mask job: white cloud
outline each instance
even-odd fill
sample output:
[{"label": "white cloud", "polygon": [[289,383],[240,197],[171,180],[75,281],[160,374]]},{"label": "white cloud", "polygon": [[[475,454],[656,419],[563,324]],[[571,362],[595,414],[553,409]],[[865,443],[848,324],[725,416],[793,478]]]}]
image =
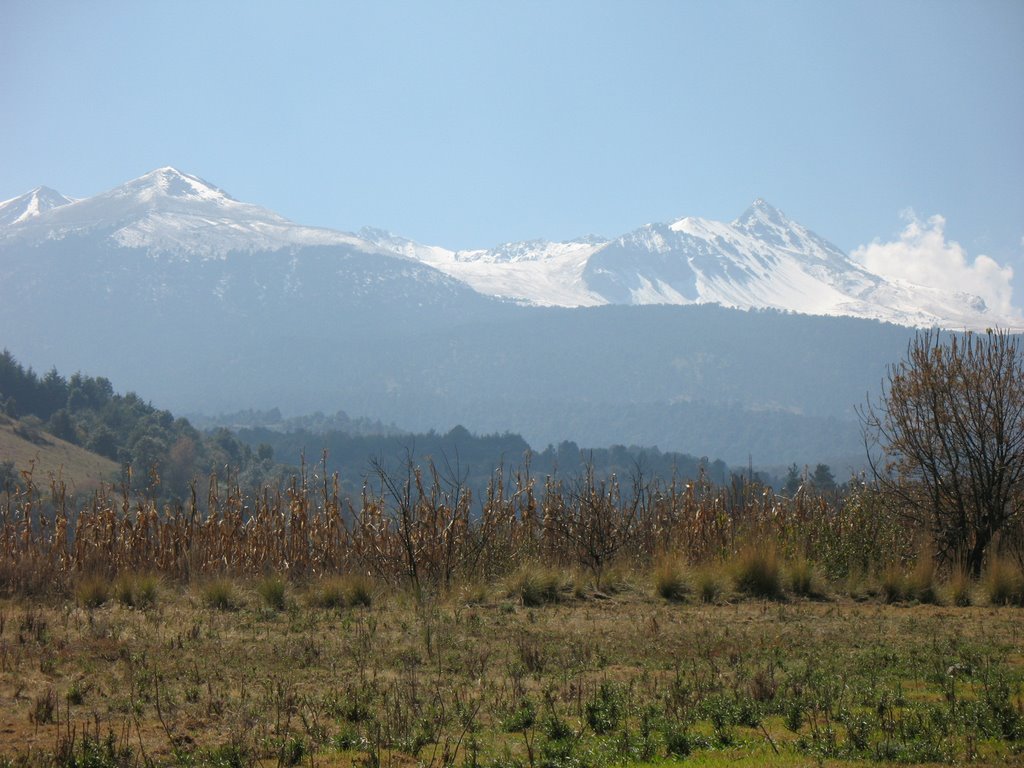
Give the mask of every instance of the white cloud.
[{"label": "white cloud", "polygon": [[979,255],[972,259],[958,242],[945,240],[945,219],[940,215],[934,215],[922,221],[911,209],[900,214],[907,224],[897,240],[886,242],[874,241],[870,244],[858,247],[850,255],[870,271],[888,279],[898,279],[946,291],[964,292],[980,296],[993,314],[1005,318],[1020,317],[1020,311],[1013,306],[1011,285],[1013,274],[1012,266],[1002,266],[989,256]]}]

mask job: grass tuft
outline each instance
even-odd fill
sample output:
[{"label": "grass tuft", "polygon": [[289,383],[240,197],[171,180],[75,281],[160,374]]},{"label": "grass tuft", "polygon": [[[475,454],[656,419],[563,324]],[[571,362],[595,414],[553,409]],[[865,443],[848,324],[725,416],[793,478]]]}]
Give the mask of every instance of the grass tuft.
[{"label": "grass tuft", "polygon": [[893,563],[886,566],[881,575],[879,583],[880,593],[886,603],[896,603],[905,601],[908,597],[907,578],[902,568],[897,564]]},{"label": "grass tuft", "polygon": [[783,594],[782,580],[782,571],[777,553],[773,545],[761,548],[749,545],[742,549],[733,562],[735,588],[740,592],[753,597],[771,599],[779,599]]},{"label": "grass tuft", "polygon": [[925,604],[937,604],[941,603],[936,578],[936,571],[933,558],[928,554],[922,554],[917,560],[914,567],[905,580],[905,584],[907,597]]},{"label": "grass tuft", "polygon": [[1019,565],[1004,557],[994,556],[990,561],[986,570],[983,584],[986,595],[990,604],[995,605],[1024,605],[1024,575]]},{"label": "grass tuft", "polygon": [[821,598],[825,596],[824,581],[815,565],[805,557],[800,557],[789,564],[787,575],[789,589],[796,596],[809,598]]},{"label": "grass tuft", "polygon": [[203,603],[207,608],[222,611],[228,611],[237,610],[241,605],[241,601],[232,582],[225,578],[216,578],[208,581],[200,586],[200,596]]},{"label": "grass tuft", "polygon": [[946,590],[949,602],[953,605],[961,607],[972,605],[972,594],[974,585],[970,575],[967,570],[962,567],[954,567],[950,575],[946,585]]},{"label": "grass tuft", "polygon": [[111,598],[111,585],[107,579],[98,575],[90,575],[82,578],[78,583],[75,590],[76,597],[79,603],[87,608],[96,608],[106,603]]},{"label": "grass tuft", "polygon": [[707,566],[696,570],[693,577],[696,596],[701,602],[707,604],[713,604],[719,602],[725,591],[725,580],[719,570],[713,566]]},{"label": "grass tuft", "polygon": [[340,577],[333,576],[320,579],[313,587],[309,595],[308,603],[315,607],[325,609],[343,609],[346,605],[346,581]]},{"label": "grass tuft", "polygon": [[352,574],[344,578],[345,586],[345,593],[347,604],[352,607],[371,607],[374,601],[374,586],[372,580],[365,576],[357,574]]},{"label": "grass tuft", "polygon": [[659,560],[655,566],[653,576],[654,585],[656,594],[669,602],[683,602],[694,590],[679,559],[666,557]]},{"label": "grass tuft", "polygon": [[269,610],[277,612],[283,611],[286,607],[287,601],[287,586],[285,580],[280,576],[275,574],[264,577],[258,584],[256,590],[262,602]]},{"label": "grass tuft", "polygon": [[560,599],[561,581],[560,574],[552,569],[528,564],[522,567],[512,576],[509,586],[510,595],[519,598],[524,606],[534,607],[556,602]]},{"label": "grass tuft", "polygon": [[114,581],[113,592],[114,596],[118,602],[127,607],[134,608],[150,608],[156,605],[158,597],[159,581],[157,577],[149,574],[140,575],[136,574],[123,574]]}]

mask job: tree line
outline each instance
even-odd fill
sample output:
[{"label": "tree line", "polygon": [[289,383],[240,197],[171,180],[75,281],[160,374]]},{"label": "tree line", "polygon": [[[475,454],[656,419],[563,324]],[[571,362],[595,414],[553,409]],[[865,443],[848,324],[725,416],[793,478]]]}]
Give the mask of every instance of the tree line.
[{"label": "tree line", "polygon": [[42,376],[20,364],[8,349],[0,353],[0,412],[42,429],[63,440],[120,463],[126,469],[125,476],[135,490],[147,490],[159,498],[185,497],[192,479],[228,467],[252,488],[267,483],[280,484],[289,473],[288,469],[273,463],[270,456],[241,442],[226,428],[202,434],[187,420],[155,407],[134,393],[117,394],[108,379],[76,373],[65,379],[54,367]]}]

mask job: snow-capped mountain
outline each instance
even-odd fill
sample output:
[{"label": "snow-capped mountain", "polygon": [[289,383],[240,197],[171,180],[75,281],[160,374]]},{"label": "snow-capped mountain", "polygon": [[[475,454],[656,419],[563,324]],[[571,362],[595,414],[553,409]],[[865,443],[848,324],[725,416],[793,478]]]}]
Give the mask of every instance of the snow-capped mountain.
[{"label": "snow-capped mountain", "polygon": [[366,255],[388,255],[431,268],[418,274],[435,283],[439,272],[483,295],[527,305],[581,307],[611,304],[714,304],[737,309],[774,309],[805,314],[869,318],[909,326],[938,326],[952,329],[1019,326],[1019,318],[996,317],[980,297],[885,279],[870,272],[834,246],[760,199],[737,219],[727,223],[692,217],[645,225],[613,239],[586,237],[566,242],[529,241],[476,250],[454,250],[421,244],[381,230],[363,229],[357,234],[296,224],[267,209],[239,201],[205,180],[165,166],[97,196],[75,201],[43,186],[0,205],[0,243],[33,243],[85,236],[117,248],[142,249],[151,255],[179,258],[223,259],[230,253],[257,253],[316,246],[341,247]]},{"label": "snow-capped mountain", "polygon": [[236,200],[225,191],[197,177],[165,166],[98,195],[76,201],[33,192],[9,203],[10,222],[0,228],[0,322],[0,327],[9,332],[22,326],[36,335],[37,310],[46,300],[67,309],[86,301],[75,322],[87,323],[99,297],[144,322],[156,314],[183,323],[224,324],[224,314],[235,319],[274,322],[271,316],[279,310],[295,312],[317,302],[338,316],[356,315],[367,307],[392,301],[398,305],[392,315],[399,318],[408,307],[432,307],[438,313],[454,312],[470,303],[495,303],[459,281],[415,259],[387,252],[360,237],[335,230],[298,225],[267,209]]},{"label": "snow-capped mountain", "polygon": [[980,297],[964,293],[951,293],[909,283],[887,281],[854,261],[836,247],[759,198],[738,219],[726,223],[688,216],[668,223],[650,224],[608,241],[592,237],[564,243],[533,241],[508,244],[492,250],[455,251],[423,245],[368,229],[360,234],[383,248],[421,260],[485,293],[533,305],[570,307],[609,304],[713,304],[740,309],[774,309],[805,314],[869,318],[910,326],[937,326],[956,329],[1015,325],[1015,319],[994,316]]},{"label": "snow-capped mountain", "polygon": [[365,228],[358,234],[383,249],[417,259],[465,283],[483,294],[533,305],[570,307],[593,306],[610,303],[603,297],[589,288],[584,278],[584,271],[589,259],[606,241],[596,238],[583,238],[568,242],[550,242],[538,240],[507,244],[491,249],[453,251],[437,246],[425,246],[380,230]]},{"label": "snow-capped mountain", "polygon": [[[460,423],[476,432],[520,431],[534,446],[569,439],[591,445],[638,444],[746,462],[750,452],[762,463],[828,461],[861,450],[852,407],[905,349],[910,329],[852,318],[803,315],[796,311],[897,318],[907,322],[939,316],[956,328],[965,314],[984,317],[984,306],[887,282],[852,264],[844,254],[762,203],[730,225],[691,218],[645,227],[613,239],[513,243],[489,250],[451,251],[368,229],[355,234],[296,224],[267,209],[239,201],[196,176],[163,167],[94,197],[73,201],[41,189],[4,203],[0,223],[0,344],[31,366],[102,375],[169,408],[197,412],[280,406],[296,413],[345,410],[424,431]],[[740,312],[728,307],[776,307],[793,312]]]},{"label": "snow-capped mountain", "polygon": [[236,200],[222,190],[195,176],[183,173],[170,166],[153,171],[109,191],[75,202],[62,197],[66,204],[41,208],[38,214],[11,221],[6,231],[0,230],[0,238],[15,238],[25,241],[37,239],[62,239],[72,235],[102,235],[113,245],[131,248],[144,248],[153,253],[172,253],[194,255],[206,258],[221,257],[232,251],[269,251],[291,246],[343,245],[366,249],[368,244],[355,237],[335,230],[298,225],[265,208]]},{"label": "snow-capped mountain", "polygon": [[48,211],[74,202],[75,201],[46,186],[40,186],[24,194],[0,203],[0,227],[23,223]]}]

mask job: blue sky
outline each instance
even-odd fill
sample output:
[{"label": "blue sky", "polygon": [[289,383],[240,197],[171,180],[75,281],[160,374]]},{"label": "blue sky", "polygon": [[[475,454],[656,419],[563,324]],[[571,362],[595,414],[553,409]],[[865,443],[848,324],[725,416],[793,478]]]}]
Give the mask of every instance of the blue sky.
[{"label": "blue sky", "polygon": [[300,222],[350,230],[377,225],[420,241],[452,247],[486,247],[510,240],[620,234],[646,222],[694,215],[730,221],[760,196],[849,252],[857,250],[876,267],[993,292],[1014,268],[1014,304],[1024,304],[1024,3],[1015,0],[899,2],[305,2],[61,2],[9,0],[0,15],[0,200],[45,183],[73,197],[95,194],[165,164],[201,176],[242,200],[258,203]]}]

